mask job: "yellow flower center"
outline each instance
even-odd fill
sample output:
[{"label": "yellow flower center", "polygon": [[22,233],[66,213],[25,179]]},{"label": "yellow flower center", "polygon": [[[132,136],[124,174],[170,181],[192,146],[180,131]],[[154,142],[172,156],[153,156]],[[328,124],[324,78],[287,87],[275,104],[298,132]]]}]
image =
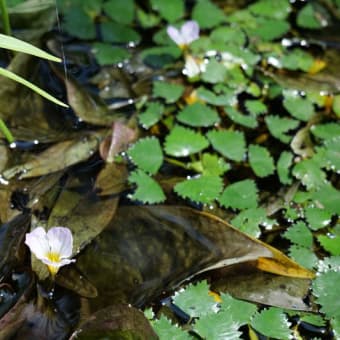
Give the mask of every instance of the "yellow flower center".
[{"label": "yellow flower center", "polygon": [[[60,255],[57,253],[53,253],[51,252],[47,254],[48,261],[49,259],[51,262],[58,263],[60,262]],[[59,269],[59,266],[49,265],[48,264],[48,268],[53,278],[55,276]]]}]

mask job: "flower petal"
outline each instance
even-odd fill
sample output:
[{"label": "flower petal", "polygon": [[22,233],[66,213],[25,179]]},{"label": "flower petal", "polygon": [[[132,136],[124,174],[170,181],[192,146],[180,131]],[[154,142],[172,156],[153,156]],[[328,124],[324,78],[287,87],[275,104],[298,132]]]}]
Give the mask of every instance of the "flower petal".
[{"label": "flower petal", "polygon": [[167,27],[167,33],[172,40],[178,45],[183,45],[185,44],[185,40],[183,39],[182,35],[179,31],[178,29],[171,25]]},{"label": "flower petal", "polygon": [[51,261],[49,259],[45,258],[41,260],[46,265],[54,267],[59,268],[65,265],[67,265],[76,261],[75,259],[61,259],[61,260],[57,262]]},{"label": "flower petal", "polygon": [[189,44],[199,38],[199,26],[197,22],[195,21],[188,21],[184,23],[181,28],[180,34],[184,42],[184,44]]},{"label": "flower petal", "polygon": [[29,247],[31,251],[37,258],[41,260],[46,257],[46,254],[48,254],[50,250],[50,249],[47,236],[45,230],[41,227],[37,227],[31,232],[26,234],[25,240],[25,244]]},{"label": "flower petal", "polygon": [[47,231],[47,236],[50,247],[50,252],[52,253],[59,254],[60,258],[66,258],[72,256],[73,238],[70,229],[63,227],[53,227]]}]

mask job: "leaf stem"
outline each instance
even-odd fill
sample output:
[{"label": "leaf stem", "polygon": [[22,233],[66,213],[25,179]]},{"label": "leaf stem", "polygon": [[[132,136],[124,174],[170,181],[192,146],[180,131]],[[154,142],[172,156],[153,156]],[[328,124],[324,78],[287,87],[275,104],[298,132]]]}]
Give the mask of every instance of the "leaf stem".
[{"label": "leaf stem", "polygon": [[180,161],[170,158],[166,157],[164,157],[164,160],[171,164],[178,166],[185,169],[188,169],[188,166],[184,163]]},{"label": "leaf stem", "polygon": [[3,29],[5,34],[7,35],[11,35],[11,30],[9,16],[8,14],[6,0],[0,0],[0,7],[2,15]]},{"label": "leaf stem", "polygon": [[10,143],[14,142],[14,138],[12,134],[8,128],[7,127],[4,121],[0,118],[0,130],[9,143]]}]

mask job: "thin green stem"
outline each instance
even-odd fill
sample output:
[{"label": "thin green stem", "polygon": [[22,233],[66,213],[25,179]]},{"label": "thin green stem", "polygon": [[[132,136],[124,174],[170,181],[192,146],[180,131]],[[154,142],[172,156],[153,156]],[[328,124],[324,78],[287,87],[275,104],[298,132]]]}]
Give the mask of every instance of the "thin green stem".
[{"label": "thin green stem", "polygon": [[3,120],[0,117],[0,132],[2,133],[9,143],[10,143],[14,142],[14,138],[12,134],[8,128],[7,127]]},{"label": "thin green stem", "polygon": [[171,164],[178,166],[185,169],[189,169],[188,168],[186,164],[182,162],[171,158],[165,157],[164,160]]},{"label": "thin green stem", "polygon": [[0,0],[0,7],[2,16],[3,28],[5,34],[7,35],[11,35],[11,30],[9,16],[8,14],[6,0]]}]

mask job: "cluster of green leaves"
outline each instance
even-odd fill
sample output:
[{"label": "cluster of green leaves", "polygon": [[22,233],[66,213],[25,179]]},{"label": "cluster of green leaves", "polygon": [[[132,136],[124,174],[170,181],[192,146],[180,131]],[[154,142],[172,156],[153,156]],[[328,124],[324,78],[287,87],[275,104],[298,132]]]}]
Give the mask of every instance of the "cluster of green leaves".
[{"label": "cluster of green leaves", "polygon": [[[325,326],[325,322],[321,317],[311,313],[286,311],[280,308],[272,307],[261,309],[255,304],[236,299],[230,295],[223,293],[216,299],[216,294],[209,292],[209,286],[206,281],[201,281],[195,285],[190,284],[184,289],[174,294],[171,299],[171,304],[176,307],[177,314],[183,316],[184,312],[188,317],[188,321],[180,326],[166,317],[165,314],[169,315],[169,312],[161,313],[156,319],[151,309],[145,310],[145,314],[150,320],[160,339],[169,339],[169,337],[179,339],[194,339],[197,335],[201,338],[208,339],[241,339],[242,332],[240,331],[241,326],[244,332],[247,328],[249,335],[257,332],[270,338],[281,339],[291,339],[298,334],[298,330],[293,328],[292,324],[289,320],[289,316],[297,316],[300,320],[315,326],[320,327]],[[315,286],[318,294],[323,295],[323,299],[326,299],[324,293],[333,278],[324,278],[316,280]],[[328,276],[334,276],[334,272],[329,272]],[[334,306],[333,312],[337,310],[339,306]],[[179,308],[181,314],[177,313]],[[331,298],[335,298],[334,293]]]}]

